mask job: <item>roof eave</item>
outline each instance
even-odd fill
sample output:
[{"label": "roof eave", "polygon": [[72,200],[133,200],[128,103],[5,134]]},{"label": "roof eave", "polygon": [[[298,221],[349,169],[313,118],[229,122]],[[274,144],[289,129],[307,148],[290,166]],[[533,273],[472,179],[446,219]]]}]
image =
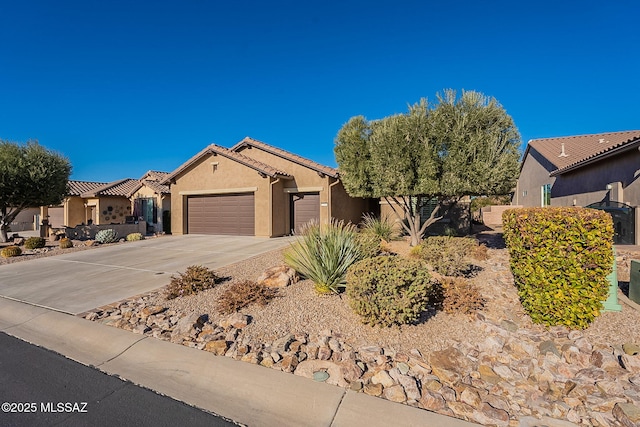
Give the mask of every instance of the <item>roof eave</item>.
[{"label": "roof eave", "polygon": [[[304,164],[289,156],[285,156],[281,153],[270,149],[270,145],[253,139],[249,137],[245,137],[244,139],[230,148],[230,151],[236,151],[241,148],[245,146],[250,146],[254,147],[259,148],[273,155],[293,162],[300,165],[308,168],[320,174],[327,175],[333,178],[339,179],[339,175],[337,171],[332,173],[328,173],[327,171],[309,164]],[[261,143],[260,147],[256,146],[256,142]],[[313,160],[307,159],[311,161]]]},{"label": "roof eave", "polygon": [[585,166],[592,164],[621,153],[627,151],[629,151],[636,148],[640,148],[640,138],[637,138],[636,140],[617,147],[595,156],[588,158],[584,160],[568,166],[556,170],[550,173],[552,177],[576,170]]}]

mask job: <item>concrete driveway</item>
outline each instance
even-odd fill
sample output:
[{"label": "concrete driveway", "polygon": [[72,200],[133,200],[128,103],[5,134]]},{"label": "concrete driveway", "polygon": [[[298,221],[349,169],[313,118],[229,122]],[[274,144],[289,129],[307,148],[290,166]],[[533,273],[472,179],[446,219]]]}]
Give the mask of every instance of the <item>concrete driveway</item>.
[{"label": "concrete driveway", "polygon": [[133,296],[161,288],[169,283],[171,275],[183,271],[190,265],[201,265],[214,269],[241,261],[256,255],[287,246],[294,238],[283,238],[269,239],[252,237],[234,236],[183,235],[179,236],[166,236],[33,260],[0,266],[0,296],[17,300],[71,314],[77,314]]}]

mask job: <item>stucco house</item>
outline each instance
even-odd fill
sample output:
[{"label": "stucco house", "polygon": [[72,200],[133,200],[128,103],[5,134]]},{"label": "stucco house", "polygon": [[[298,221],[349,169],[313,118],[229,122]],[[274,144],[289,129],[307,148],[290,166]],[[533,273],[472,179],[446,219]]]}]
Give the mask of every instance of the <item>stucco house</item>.
[{"label": "stucco house", "polygon": [[172,234],[222,234],[273,237],[287,235],[298,230],[301,225],[313,220],[325,223],[334,218],[355,223],[360,222],[363,213],[377,203],[368,199],[352,198],[347,194],[340,180],[338,170],[321,164],[251,138],[246,137],[230,149],[214,144],[209,145],[171,173],[162,183],[169,185],[171,190],[171,212]]},{"label": "stucco house", "polygon": [[69,180],[69,194],[61,206],[41,207],[41,214],[43,218],[48,217],[49,225],[53,228],[74,227],[85,224],[103,225],[108,224],[122,224],[140,219],[145,220],[149,226],[149,231],[163,231],[163,212],[170,210],[170,194],[168,186],[159,183],[169,174],[166,172],[149,171],[140,179],[123,179],[109,183]]},{"label": "stucco house", "polygon": [[530,140],[524,154],[520,174],[512,203],[526,207],[539,206],[588,206],[606,210],[612,214],[616,230],[616,243],[639,244],[640,232],[640,208],[640,131],[628,131]]}]

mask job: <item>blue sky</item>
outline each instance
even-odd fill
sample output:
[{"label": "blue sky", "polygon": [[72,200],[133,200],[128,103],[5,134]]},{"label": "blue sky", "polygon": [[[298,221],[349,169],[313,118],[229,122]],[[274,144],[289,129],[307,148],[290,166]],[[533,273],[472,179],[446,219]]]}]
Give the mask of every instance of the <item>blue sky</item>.
[{"label": "blue sky", "polygon": [[73,165],[72,179],[103,181],[140,177],[148,170],[172,171],[211,142],[229,147],[247,135],[334,167],[333,145],[336,133],[351,116],[362,115],[374,119],[405,111],[422,97],[432,99],[445,88],[476,90],[496,98],[513,117],[524,142],[534,138],[639,129],[640,125],[640,32],[637,22],[640,6],[636,1],[437,1],[242,1],[186,0],[182,1],[0,0],[0,139],[21,142],[32,139],[67,156]]}]

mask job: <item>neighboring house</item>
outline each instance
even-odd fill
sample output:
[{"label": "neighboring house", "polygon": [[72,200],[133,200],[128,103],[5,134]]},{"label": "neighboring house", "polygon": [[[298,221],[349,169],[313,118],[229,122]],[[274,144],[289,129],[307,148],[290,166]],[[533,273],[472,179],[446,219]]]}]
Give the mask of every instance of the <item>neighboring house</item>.
[{"label": "neighboring house", "polygon": [[153,225],[154,231],[159,232],[163,231],[169,233],[171,230],[170,221],[171,197],[169,187],[160,183],[170,174],[166,172],[152,171],[148,171],[140,180],[133,190],[128,193],[128,197],[132,201],[134,218],[143,218],[149,225]]},{"label": "neighboring house", "polygon": [[37,230],[39,226],[40,210],[39,208],[26,208],[20,211],[14,220],[10,225],[10,232],[28,231]]},{"label": "neighboring house", "polygon": [[163,212],[170,208],[170,195],[168,187],[158,183],[169,174],[165,172],[148,171],[140,180],[130,179],[124,179],[108,183],[69,180],[69,194],[61,206],[41,207],[41,215],[48,218],[51,228],[75,227],[79,225],[93,224],[97,225],[122,224],[135,221],[140,219],[146,221],[150,232],[157,231],[163,231]]},{"label": "neighboring house", "polygon": [[86,224],[90,221],[97,223],[96,207],[89,205],[87,201],[82,196],[83,193],[93,191],[106,185],[108,183],[87,181],[69,180],[69,193],[67,197],[60,206],[41,207],[41,217],[48,219],[49,225],[53,228],[62,228],[65,226],[73,227],[82,224]]},{"label": "neighboring house", "polygon": [[520,175],[512,203],[526,207],[539,206],[585,206],[601,208],[610,212],[614,218],[614,224],[616,228],[616,243],[638,244],[640,220],[640,150],[640,130],[597,134],[529,140],[523,159]]},{"label": "neighboring house", "polygon": [[172,196],[172,232],[176,234],[222,234],[273,237],[287,235],[299,230],[302,225],[312,220],[327,223],[331,218],[359,223],[363,213],[369,211],[374,202],[370,200],[350,197],[344,189],[337,170],[248,137],[229,149],[213,144],[209,145],[170,174],[162,183],[170,185]]}]

